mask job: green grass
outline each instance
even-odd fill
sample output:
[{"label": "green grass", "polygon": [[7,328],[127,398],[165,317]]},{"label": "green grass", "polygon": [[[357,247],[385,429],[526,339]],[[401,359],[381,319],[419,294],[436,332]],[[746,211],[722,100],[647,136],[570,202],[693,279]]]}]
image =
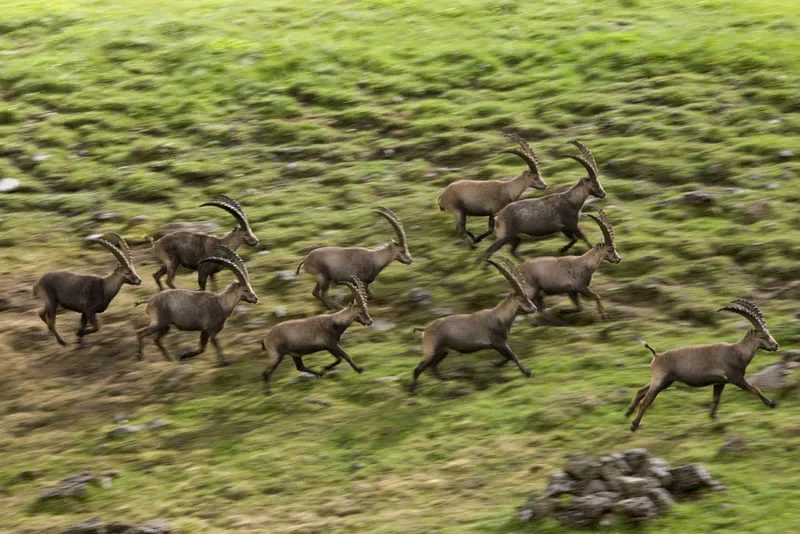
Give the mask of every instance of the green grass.
[{"label": "green grass", "polygon": [[[49,532],[92,516],[130,521],[164,517],[180,532],[562,532],[558,524],[518,524],[513,511],[572,453],[599,454],[643,445],[673,464],[700,461],[730,490],[683,504],[642,531],[772,532],[800,527],[797,392],[790,392],[774,412],[743,392],[726,389],[717,424],[706,417],[711,390],[672,389],[660,396],[635,435],[621,416],[634,391],[648,380],[649,354],[637,344],[644,337],[658,349],[740,337],[744,321],[712,312],[730,299],[747,295],[762,303],[774,336],[787,349],[800,339],[796,288],[768,297],[798,277],[800,177],[799,3],[787,1],[514,1],[210,2],[10,1],[0,19],[0,175],[22,180],[20,192],[0,195],[0,281],[3,322],[0,367],[0,525],[12,532]],[[496,273],[473,267],[474,256],[454,234],[454,221],[435,207],[439,190],[457,178],[506,178],[521,172],[518,160],[493,155],[508,144],[499,131],[518,132],[530,139],[553,189],[572,184],[580,175],[566,140],[581,138],[595,153],[609,197],[603,203],[615,225],[622,264],[603,266],[594,286],[606,299],[614,320],[600,323],[591,305],[567,327],[536,326],[526,319],[516,324],[509,343],[537,375],[527,381],[513,369],[495,370],[490,355],[451,356],[442,366],[458,379],[443,384],[423,374],[417,398],[404,392],[421,343],[409,330],[436,317],[408,305],[407,291],[419,286],[434,292],[434,306],[465,312],[493,305],[508,286]],[[261,303],[231,318],[221,340],[235,366],[217,370],[211,352],[192,363],[192,372],[173,388],[170,365],[148,344],[146,363],[137,363],[134,329],[147,319],[132,303],[153,293],[156,265],[144,240],[172,220],[217,220],[224,230],[234,223],[225,213],[195,206],[216,192],[240,199],[268,255],[242,248]],[[293,318],[318,313],[310,279],[277,282],[275,273],[296,268],[302,247],[315,243],[376,246],[392,237],[391,229],[369,211],[376,205],[389,206],[404,220],[415,264],[389,266],[374,287],[373,317],[398,324],[386,333],[354,326],[342,344],[366,370],[292,385],[296,370],[286,361],[274,377],[275,396],[262,396],[258,340],[276,320],[270,312],[282,304]],[[59,348],[35,314],[29,286],[49,268],[106,273],[113,263],[108,253],[82,248],[82,236],[116,230],[132,242],[143,287],[125,288],[106,313],[89,349]],[[73,472],[107,468],[122,472],[111,489],[92,488],[84,501],[35,505],[39,489]],[[138,423],[161,417],[174,423],[165,429],[108,441],[116,413]],[[717,193],[717,205],[705,209],[660,202],[699,188]],[[717,450],[731,433],[752,441],[752,451],[727,457]],[[46,470],[42,482],[4,483],[28,467]],[[762,198],[772,207],[765,220],[751,221],[744,208]],[[526,255],[554,254],[561,239],[522,247]],[[93,211],[121,211],[122,223],[94,223]],[[171,334],[171,350],[197,342],[194,334]],[[78,325],[73,313],[58,318],[64,336]],[[306,360],[316,367],[329,359],[321,354]],[[774,360],[762,352],[752,369]],[[257,330],[245,329],[249,321],[265,321]],[[178,285],[194,287],[187,274]]]}]

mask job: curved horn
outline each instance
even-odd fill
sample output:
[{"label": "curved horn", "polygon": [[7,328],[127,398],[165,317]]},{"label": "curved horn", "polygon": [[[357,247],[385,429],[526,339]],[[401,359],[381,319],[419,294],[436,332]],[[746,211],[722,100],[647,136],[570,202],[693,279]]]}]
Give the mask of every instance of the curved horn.
[{"label": "curved horn", "polygon": [[566,156],[578,162],[585,167],[589,175],[590,179],[596,182],[598,181],[598,177],[597,172],[590,162],[582,157],[576,155],[570,154]]},{"label": "curved horn", "polygon": [[243,261],[238,254],[227,246],[219,244],[215,246],[212,251],[212,257],[218,257],[226,259],[234,263],[240,270],[249,282],[249,274]]},{"label": "curved horn", "polygon": [[[227,200],[216,200],[205,202],[199,205],[199,207],[208,206],[213,206],[221,208],[227,211],[236,218],[237,222],[244,228],[250,230],[249,223],[243,211],[237,208],[238,203],[234,204],[229,203]],[[221,194],[220,197],[224,197]],[[228,196],[223,198],[229,198]]]},{"label": "curved horn", "polygon": [[613,248],[615,246],[614,241],[614,235],[613,228],[608,217],[604,211],[600,210],[599,213],[599,217],[589,213],[585,214],[593,219],[598,225],[603,233],[605,245]]},{"label": "curved horn", "polygon": [[[510,284],[516,293],[520,296],[526,299],[529,299],[528,292],[526,289],[527,284],[517,276],[514,272],[513,264],[511,264],[513,270],[509,270],[503,265],[489,258],[486,262],[497,268]],[[508,260],[504,261],[508,263]]]},{"label": "curved horn", "polygon": [[407,238],[403,227],[399,220],[393,212],[387,208],[383,207],[378,207],[373,211],[382,216],[392,225],[396,232],[399,242],[406,250],[408,249]]},{"label": "curved horn", "polygon": [[119,235],[115,233],[111,232],[105,235],[104,239],[115,243],[118,248],[123,252],[130,270],[133,270],[133,261],[131,252],[129,247],[126,241]]},{"label": "curved horn", "polygon": [[567,143],[574,145],[581,151],[584,158],[591,164],[594,169],[596,174],[600,174],[599,173],[596,162],[594,157],[590,150],[582,143],[576,140],[572,140]]},{"label": "curved horn", "polygon": [[251,292],[255,293],[249,281],[249,278],[244,264],[237,254],[226,247],[219,246],[214,249],[227,255],[227,257],[213,256],[201,259],[199,263],[209,262],[218,264],[229,269],[233,272],[240,284],[248,288]]},{"label": "curved horn", "polygon": [[522,150],[516,149],[508,149],[500,151],[500,153],[507,153],[516,155],[524,160],[527,164],[530,170],[536,175],[541,176],[540,170],[536,156],[525,139],[518,135],[513,133],[511,134],[503,134],[519,144]]},{"label": "curved horn", "polygon": [[129,264],[127,259],[123,251],[119,249],[116,245],[105,239],[105,236],[99,238],[95,238],[87,240],[88,243],[94,243],[99,244],[105,248],[114,255],[120,265],[126,267],[133,272],[133,267]]},{"label": "curved horn", "polygon": [[356,302],[362,310],[366,311],[368,298],[365,287],[359,278],[355,276],[352,277],[353,282],[344,282],[351,290],[353,294],[354,298]]},{"label": "curved horn", "polygon": [[719,309],[718,311],[729,311],[740,315],[744,317],[758,330],[765,331],[766,327],[750,309],[734,302],[732,304]]},{"label": "curved horn", "polygon": [[750,301],[743,299],[736,299],[731,302],[734,304],[739,305],[749,310],[758,320],[764,330],[768,330],[767,329],[765,318],[760,308],[754,303]]}]

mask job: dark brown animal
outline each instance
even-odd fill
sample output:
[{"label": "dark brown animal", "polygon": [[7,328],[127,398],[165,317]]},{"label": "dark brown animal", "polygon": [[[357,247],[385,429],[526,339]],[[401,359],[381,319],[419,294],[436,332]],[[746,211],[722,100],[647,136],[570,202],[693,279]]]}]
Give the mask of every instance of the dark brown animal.
[{"label": "dark brown animal", "polygon": [[114,255],[118,264],[112,273],[105,277],[78,274],[65,271],[51,271],[42,276],[33,287],[33,295],[43,301],[43,307],[39,312],[39,317],[48,325],[48,329],[62,346],[66,344],[55,328],[56,311],[59,305],[63,308],[81,313],[81,322],[76,334],[80,344],[83,336],[98,331],[99,327],[96,315],[105,311],[124,283],[139,286],[142,281],[135,271],[129,247],[122,237],[114,233],[110,233],[99,238],[87,240],[91,243],[95,243],[104,247]]},{"label": "dark brown animal", "polygon": [[701,387],[713,385],[713,401],[710,413],[710,418],[715,419],[721,395],[726,384],[732,384],[757,396],[763,403],[771,408],[777,407],[778,403],[766,397],[759,388],[749,383],[745,378],[746,369],[759,349],[774,352],[779,350],[779,345],[768,331],[763,314],[755,304],[739,298],[717,311],[729,311],[743,316],[754,326],[741,340],[735,343],[719,343],[673,349],[658,354],[647,342],[642,343],[653,355],[651,366],[651,383],[638,390],[625,415],[630,416],[639,405],[639,410],[631,426],[632,432],[637,429],[645,412],[659,393],[677,381],[693,387]]},{"label": "dark brown animal", "polygon": [[214,274],[225,268],[213,262],[200,263],[202,259],[212,256],[215,247],[221,245],[235,251],[244,243],[250,246],[258,246],[259,241],[253,232],[241,205],[229,196],[217,195],[216,200],[205,202],[199,206],[215,206],[229,212],[238,222],[237,226],[222,237],[199,233],[180,231],[169,233],[153,243],[154,254],[163,264],[153,276],[160,290],[164,290],[161,280],[162,275],[167,274],[166,284],[169,288],[176,289],[173,280],[179,268],[198,271],[198,282],[201,290],[205,290],[208,277],[214,282]]}]

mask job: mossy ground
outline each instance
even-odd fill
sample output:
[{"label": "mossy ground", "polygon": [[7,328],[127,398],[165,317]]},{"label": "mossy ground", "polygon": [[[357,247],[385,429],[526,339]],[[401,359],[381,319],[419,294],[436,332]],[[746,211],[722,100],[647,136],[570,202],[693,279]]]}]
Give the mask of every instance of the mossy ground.
[{"label": "mossy ground", "polygon": [[[661,395],[634,435],[622,414],[635,389],[647,382],[649,355],[637,342],[646,337],[657,349],[741,337],[747,323],[712,311],[734,297],[753,297],[762,303],[774,335],[785,349],[798,340],[797,290],[779,291],[800,276],[800,163],[796,141],[800,132],[800,3],[774,0],[516,2],[511,0],[236,2],[186,0],[101,3],[84,0],[37,3],[10,1],[0,17],[0,175],[21,179],[21,192],[0,195],[0,271],[6,310],[2,312],[0,393],[2,481],[27,468],[45,469],[45,480],[1,487],[3,531],[44,532],[94,516],[134,521],[164,516],[181,532],[557,532],[560,526],[519,524],[513,511],[572,452],[595,454],[643,445],[672,463],[701,462],[730,489],[680,506],[642,531],[772,532],[800,527],[797,392],[787,394],[776,411],[731,386],[724,394],[717,424],[707,418],[711,390],[673,389]],[[596,154],[608,198],[602,203],[615,224],[622,264],[604,266],[594,288],[606,298],[613,320],[600,323],[591,305],[561,328],[523,319],[513,329],[510,344],[537,375],[525,380],[513,367],[491,368],[492,355],[451,356],[442,366],[458,379],[443,384],[424,374],[417,398],[404,393],[420,344],[409,328],[435,318],[429,309],[412,309],[406,294],[416,286],[434,292],[434,306],[465,312],[492,305],[508,287],[499,275],[473,266],[474,256],[454,234],[454,222],[435,207],[439,189],[454,179],[514,177],[521,162],[493,155],[508,144],[499,131],[519,132],[531,141],[553,190],[580,177],[566,141],[581,138]],[[217,220],[227,229],[228,215],[196,205],[215,192],[240,198],[268,255],[242,248],[261,302],[232,317],[221,339],[234,366],[216,369],[212,352],[199,358],[178,386],[170,386],[172,368],[150,344],[145,363],[136,362],[134,328],[147,322],[142,309],[130,306],[155,290],[150,274],[157,269],[144,240],[172,220]],[[404,220],[415,264],[389,266],[376,285],[371,315],[398,325],[383,333],[354,325],[343,345],[366,370],[292,385],[296,372],[288,360],[276,373],[272,398],[261,394],[259,339],[276,320],[270,311],[282,304],[292,317],[319,313],[308,278],[278,282],[276,272],[295,269],[307,244],[377,245],[392,237],[391,229],[369,210],[388,205]],[[108,253],[81,248],[83,236],[113,229],[133,242],[143,287],[122,289],[87,348],[59,348],[35,314],[29,286],[46,270],[60,268],[104,273],[113,265]],[[85,501],[35,505],[40,487],[75,472],[103,468],[122,472],[112,489],[93,488]],[[136,423],[163,417],[171,427],[109,441],[116,413]],[[660,202],[697,188],[717,193],[717,205],[707,209]],[[750,453],[719,456],[718,447],[733,433],[752,441]],[[555,254],[561,238],[523,247],[525,255]],[[754,222],[744,208],[762,198],[772,211]],[[124,222],[94,223],[95,210],[120,211]],[[195,334],[171,334],[171,350],[197,343]],[[59,329],[66,335],[78,325],[75,314],[60,314]],[[150,217],[140,226],[127,224],[136,214]],[[775,359],[761,352],[752,369]],[[306,360],[316,367],[329,360],[322,354]],[[246,330],[248,321],[265,321],[262,328]],[[188,274],[178,284],[194,287]]]}]

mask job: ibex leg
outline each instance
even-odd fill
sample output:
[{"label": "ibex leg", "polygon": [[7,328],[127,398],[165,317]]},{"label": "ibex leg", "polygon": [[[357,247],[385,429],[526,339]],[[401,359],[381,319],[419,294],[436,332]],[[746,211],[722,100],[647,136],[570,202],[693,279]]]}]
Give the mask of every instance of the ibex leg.
[{"label": "ibex leg", "polygon": [[205,351],[209,339],[209,335],[205,332],[201,332],[200,339],[200,347],[197,349],[185,352],[179,356],[179,360],[183,361],[184,360],[191,359],[201,354]]},{"label": "ibex leg", "polygon": [[490,215],[489,218],[487,231],[479,235],[474,238],[474,242],[477,243],[479,242],[493,233],[495,224],[495,220],[494,215]]},{"label": "ibex leg", "polygon": [[638,427],[645,412],[652,403],[658,394],[669,386],[672,383],[663,380],[655,383],[651,382],[650,386],[644,398],[639,407],[638,412],[634,420],[631,424],[631,431],[635,431]]},{"label": "ibex leg", "polygon": [[322,376],[323,373],[315,371],[305,366],[304,361],[303,363],[302,357],[293,357],[292,358],[298,371],[307,373],[312,374],[316,376]]},{"label": "ibex leg", "polygon": [[211,336],[211,341],[216,351],[218,360],[218,365],[222,367],[227,366],[231,363],[225,359],[224,355],[217,339],[216,335]]},{"label": "ibex leg", "polygon": [[733,382],[734,385],[757,396],[764,404],[772,408],[778,407],[778,403],[768,398],[763,394],[759,388],[749,383],[745,378],[742,378],[736,382]]},{"label": "ibex leg", "polygon": [[445,358],[448,354],[446,350],[442,350],[434,355],[434,356],[430,363],[431,371],[436,378],[441,381],[445,381],[450,380],[442,375],[439,370],[438,366]]},{"label": "ibex leg", "polygon": [[264,381],[265,387],[265,394],[271,395],[271,390],[269,382],[271,375],[283,359],[284,354],[280,354],[272,350],[269,350],[269,360],[267,365],[265,369],[262,373],[262,377]]},{"label": "ibex leg", "polygon": [[651,386],[648,384],[637,391],[636,395],[626,411],[625,416],[627,417],[631,415],[639,404],[641,400],[647,393]]},{"label": "ibex leg", "polygon": [[153,277],[157,284],[159,289],[159,291],[163,290],[163,285],[160,280],[163,275],[167,273],[167,266],[163,265],[154,273]]},{"label": "ibex leg", "polygon": [[353,362],[353,361],[338,343],[337,345],[328,349],[330,353],[337,357],[345,360],[356,372],[361,373],[365,370]]},{"label": "ibex leg", "polygon": [[717,419],[716,413],[721,397],[725,384],[724,383],[720,384],[715,384],[713,387],[713,399],[712,406],[710,412],[710,417],[712,420]]},{"label": "ibex leg", "polygon": [[533,373],[528,369],[522,365],[519,359],[511,349],[505,342],[500,343],[496,343],[493,347],[502,355],[509,359],[513,360],[517,365],[519,369],[524,376],[528,377],[532,376]]}]

